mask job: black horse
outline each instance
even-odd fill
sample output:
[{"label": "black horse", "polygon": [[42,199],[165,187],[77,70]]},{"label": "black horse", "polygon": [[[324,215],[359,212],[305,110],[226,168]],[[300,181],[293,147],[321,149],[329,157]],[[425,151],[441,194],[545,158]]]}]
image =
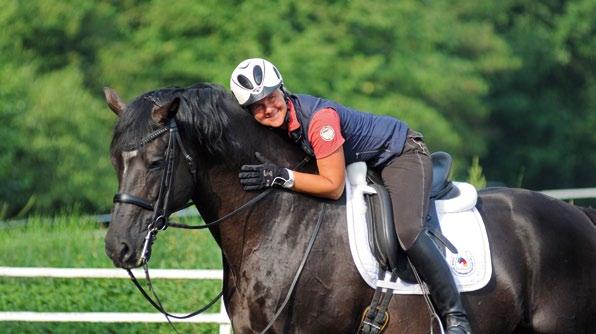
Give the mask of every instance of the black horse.
[{"label": "black horse", "polygon": [[[238,179],[238,172],[241,165],[255,162],[255,152],[260,152],[282,166],[295,167],[305,155],[283,135],[258,125],[221,86],[200,84],[188,88],[166,88],[143,94],[126,106],[112,89],[105,89],[108,105],[119,116],[111,146],[111,157],[118,176],[119,190],[106,239],[106,252],[118,268],[134,268],[147,260],[151,243],[143,242],[150,229],[164,223],[161,214],[166,216],[192,199],[206,222],[217,220],[254,198],[258,193],[243,191]],[[224,299],[235,333],[258,333],[263,330],[285,299],[321,213],[321,227],[289,302],[268,333],[355,333],[362,313],[370,302],[373,292],[360,277],[351,257],[345,221],[345,200],[330,201],[276,188],[258,202],[210,229],[223,254],[224,282]],[[519,189],[500,188],[480,191],[477,207],[484,219],[491,244],[493,275],[488,285],[480,290],[462,294],[475,333],[596,333],[596,227],[588,211],[538,193]],[[428,333],[430,316],[422,296],[396,295],[390,303],[390,320],[385,333]],[[178,144],[187,150],[176,156],[164,156],[168,148]],[[301,169],[314,173],[316,166],[311,162]],[[171,183],[164,201],[163,181]],[[170,131],[177,126],[180,135],[166,135]]]}]

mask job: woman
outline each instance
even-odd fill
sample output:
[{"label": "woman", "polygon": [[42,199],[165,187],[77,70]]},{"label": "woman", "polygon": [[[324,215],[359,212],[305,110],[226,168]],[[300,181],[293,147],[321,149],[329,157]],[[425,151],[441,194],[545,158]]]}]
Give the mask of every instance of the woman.
[{"label": "woman", "polygon": [[345,166],[356,161],[365,161],[369,167],[379,171],[391,197],[396,231],[400,242],[417,271],[421,274],[429,289],[431,297],[441,316],[447,333],[471,333],[470,325],[460,297],[448,267],[440,252],[423,228],[423,224],[427,213],[432,177],[432,165],[429,152],[421,134],[408,128],[406,124],[392,117],[375,115],[358,111],[328,100],[308,95],[292,94],[284,89],[282,76],[274,65],[265,59],[254,58],[245,60],[238,65],[231,75],[230,87],[240,105],[247,109],[259,124],[286,132],[308,154],[316,158],[318,174],[296,172],[267,162],[257,165],[243,165],[239,177],[245,190],[258,190],[268,187],[277,186],[312,195],[337,200],[343,194],[345,178]]}]

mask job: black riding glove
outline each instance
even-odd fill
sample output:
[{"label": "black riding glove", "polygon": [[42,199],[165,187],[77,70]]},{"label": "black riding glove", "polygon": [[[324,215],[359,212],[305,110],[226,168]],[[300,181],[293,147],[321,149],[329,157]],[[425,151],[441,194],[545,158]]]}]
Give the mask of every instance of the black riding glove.
[{"label": "black riding glove", "polygon": [[289,188],[293,187],[293,181],[292,172],[285,168],[280,167],[266,159],[258,151],[255,155],[262,164],[254,165],[243,165],[239,174],[240,182],[246,191],[257,190],[274,186]]}]

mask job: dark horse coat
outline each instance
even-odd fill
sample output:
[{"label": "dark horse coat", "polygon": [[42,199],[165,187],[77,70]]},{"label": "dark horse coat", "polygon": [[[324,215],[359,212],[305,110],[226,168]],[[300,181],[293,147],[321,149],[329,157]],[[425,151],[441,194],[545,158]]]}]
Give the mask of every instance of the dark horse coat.
[{"label": "dark horse coat", "polygon": [[[355,333],[362,312],[371,300],[373,291],[361,279],[351,258],[345,221],[345,200],[329,201],[283,190],[274,190],[263,200],[210,230],[222,249],[224,273],[224,298],[235,333],[258,333],[265,327],[284,299],[300,262],[320,211],[325,207],[322,226],[291,299],[269,333]],[[534,192],[518,189],[500,188],[480,191],[477,207],[484,219],[491,244],[493,275],[488,285],[480,290],[463,294],[463,300],[469,312],[473,330],[477,333],[596,333],[596,229],[593,221],[579,208]],[[171,207],[180,207],[191,197],[206,222],[215,220],[245,203],[257,194],[243,191],[238,180],[240,165],[255,162],[254,154],[258,151],[283,166],[293,167],[303,159],[303,153],[282,134],[259,126],[220,86],[201,84],[186,89],[168,88],[146,93],[126,106],[112,90],[106,89],[107,104],[119,115],[111,147],[111,155],[119,178],[119,191],[152,200],[156,198],[163,169],[160,165],[167,143],[167,136],[160,137],[134,150],[130,149],[151,131],[164,126],[168,119],[175,118],[181,131],[182,141],[197,165],[197,177],[193,183],[188,168],[181,158],[177,159]],[[136,267],[152,211],[121,202],[115,205],[106,240],[106,251],[117,267]],[[386,333],[428,333],[429,316],[422,296],[395,295],[390,305],[391,318]],[[314,172],[316,166],[312,163],[303,170]]]}]

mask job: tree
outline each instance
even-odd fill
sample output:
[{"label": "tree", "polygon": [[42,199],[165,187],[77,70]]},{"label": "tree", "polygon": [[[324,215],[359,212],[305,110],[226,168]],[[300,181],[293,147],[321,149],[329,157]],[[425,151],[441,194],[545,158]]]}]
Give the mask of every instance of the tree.
[{"label": "tree", "polygon": [[491,24],[474,18],[473,14],[480,9],[463,1],[456,2],[440,1],[427,4],[414,1],[387,2],[382,3],[359,0],[326,2],[285,0],[273,3],[249,1],[239,2],[234,1],[180,2],[155,1],[124,12],[138,14],[125,16],[120,22],[127,38],[102,47],[96,72],[101,74],[101,78],[129,96],[160,86],[187,85],[199,80],[212,81],[227,86],[231,69],[241,60],[248,57],[267,57],[279,67],[290,90],[325,96],[364,110],[399,117],[426,134],[430,146],[436,150],[448,150],[457,157],[467,159],[485,152],[484,131],[489,112],[483,101],[489,90],[487,75],[512,68],[512,59],[506,44],[493,30]]},{"label": "tree", "polygon": [[109,198],[115,187],[115,181],[111,175],[107,152],[111,120],[107,120],[108,112],[98,112],[104,108],[99,98],[86,90],[84,73],[80,69],[92,61],[95,47],[88,24],[94,21],[93,15],[102,15],[102,5],[94,6],[89,3],[67,2],[13,2],[6,3],[0,16],[0,65],[3,83],[0,87],[0,118],[5,129],[0,135],[0,176],[2,185],[0,189],[0,209],[5,208],[4,215],[12,215],[27,207],[39,212],[49,212],[78,205],[85,211],[108,208]]},{"label": "tree", "polygon": [[[587,0],[570,1],[420,1],[374,2],[362,0],[300,1],[283,0],[276,2],[226,0],[190,1],[65,1],[7,1],[0,16],[0,71],[2,75],[0,118],[6,130],[0,132],[0,215],[4,206],[12,215],[25,206],[44,212],[64,206],[80,205],[84,211],[107,211],[116,180],[108,161],[109,132],[114,121],[104,105],[102,86],[113,86],[127,99],[162,86],[187,86],[199,81],[215,82],[227,87],[231,71],[238,62],[247,57],[266,57],[280,67],[288,90],[323,96],[365,111],[396,116],[424,134],[431,150],[448,150],[458,162],[456,176],[466,176],[466,168],[473,156],[479,156],[488,179],[515,180],[524,167],[525,185],[535,186],[579,184],[596,176],[582,178],[596,162],[590,148],[595,145],[594,80],[594,4]],[[548,175],[558,175],[556,181],[549,181]]]},{"label": "tree", "polygon": [[[522,67],[514,71],[496,74],[491,80],[493,89],[488,100],[492,112],[491,123],[495,125],[491,134],[489,152],[482,161],[489,179],[498,179],[514,185],[535,188],[580,187],[596,183],[596,175],[591,171],[596,163],[596,154],[593,149],[596,145],[596,129],[595,72],[596,40],[594,21],[596,5],[593,1],[540,1],[509,1],[502,4],[501,15],[494,16],[499,32],[505,37],[523,63]],[[523,176],[521,184],[514,183]]]}]

